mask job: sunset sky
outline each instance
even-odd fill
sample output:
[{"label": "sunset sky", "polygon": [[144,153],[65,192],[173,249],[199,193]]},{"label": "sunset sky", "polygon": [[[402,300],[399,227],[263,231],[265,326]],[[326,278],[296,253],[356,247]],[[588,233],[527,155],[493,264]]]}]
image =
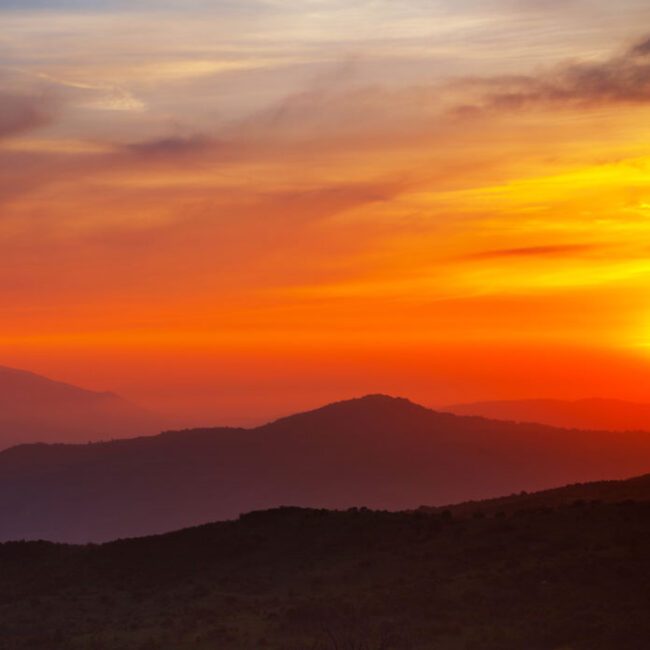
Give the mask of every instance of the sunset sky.
[{"label": "sunset sky", "polygon": [[430,405],[495,398],[604,396],[650,401],[650,2],[644,0],[225,0],[0,0],[0,365],[24,368],[94,389],[112,389],[151,408],[181,414],[190,422],[248,423],[340,398],[377,391],[402,395]]}]

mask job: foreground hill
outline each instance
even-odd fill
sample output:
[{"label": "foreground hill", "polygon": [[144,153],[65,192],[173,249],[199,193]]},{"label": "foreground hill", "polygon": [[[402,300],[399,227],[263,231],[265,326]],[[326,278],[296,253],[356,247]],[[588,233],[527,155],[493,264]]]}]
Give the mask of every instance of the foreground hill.
[{"label": "foreground hill", "polygon": [[283,419],[255,429],[208,429],[166,433],[153,437],[86,445],[25,445],[0,452],[0,539],[45,539],[74,542],[98,541],[155,533],[238,516],[242,512],[285,505],[330,508],[358,506],[396,510],[485,498],[516,491],[541,489],[576,481],[626,477],[643,472],[650,462],[650,438],[649,434],[568,431],[535,425],[521,425],[434,412],[403,399],[373,396],[338,403]]},{"label": "foreground hill", "polygon": [[492,419],[539,423],[551,426],[592,430],[629,431],[650,431],[650,404],[638,403],[609,399],[592,398],[573,401],[550,399],[515,400],[503,401],[493,401],[454,405],[444,408],[450,412],[458,415],[473,416],[481,416]]},{"label": "foreground hill", "polygon": [[153,433],[160,430],[161,420],[153,415],[112,393],[94,392],[56,381],[22,370],[0,367],[0,449],[26,442],[37,442],[60,441],[70,442],[130,436],[146,433]]},{"label": "foreground hill", "polygon": [[240,521],[212,524],[171,534],[85,547],[62,546],[43,542],[16,542],[0,545],[0,633],[3,650],[214,650],[523,650],[646,650],[650,641],[650,559],[646,542],[650,535],[650,502],[580,503],[553,508],[511,509],[508,513],[467,517],[449,513],[395,513],[354,510],[339,512],[287,508],[242,516]]},{"label": "foreground hill", "polygon": [[448,510],[458,516],[489,516],[509,514],[523,510],[556,508],[568,505],[579,506],[587,504],[615,503],[645,501],[650,501],[650,474],[623,480],[615,480],[573,484],[562,487],[530,493],[525,491],[508,496],[482,500],[465,502],[449,506],[437,507],[423,506],[417,511],[433,513]]}]

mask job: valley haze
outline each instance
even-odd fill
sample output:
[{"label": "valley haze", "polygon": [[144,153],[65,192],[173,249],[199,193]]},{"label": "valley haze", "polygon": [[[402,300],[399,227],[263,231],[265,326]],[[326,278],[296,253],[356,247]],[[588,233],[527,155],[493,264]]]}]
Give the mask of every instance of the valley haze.
[{"label": "valley haze", "polygon": [[159,533],[216,520],[230,519],[248,511],[288,505],[336,509],[360,506],[382,509],[399,510],[499,496],[523,490],[537,490],[580,481],[623,478],[645,472],[650,454],[649,433],[567,430],[535,424],[521,424],[433,411],[403,398],[369,395],[283,418],[257,428],[209,428],[167,432],[154,436],[78,445],[46,444],[21,445],[0,452],[0,540],[37,539],[84,543]]}]

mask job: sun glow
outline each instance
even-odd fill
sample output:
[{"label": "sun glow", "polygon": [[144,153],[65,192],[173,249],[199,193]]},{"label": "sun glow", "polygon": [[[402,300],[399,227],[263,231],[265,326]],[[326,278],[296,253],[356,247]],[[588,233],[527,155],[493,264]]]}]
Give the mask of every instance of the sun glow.
[{"label": "sun glow", "polygon": [[[597,368],[604,354],[609,375],[601,391],[640,390],[641,381],[627,379],[629,353],[647,365],[646,298],[649,289],[650,165],[646,56],[637,27],[648,23],[650,8],[636,4],[626,23],[612,4],[598,3],[587,17],[572,8],[508,3],[359,4],[313,3],[202,4],[187,12],[171,1],[158,10],[146,3],[80,12],[72,6],[5,11],[1,53],[3,90],[0,94],[0,300],[3,306],[0,353],[16,362],[84,383],[82,374],[123,363],[135,389],[153,395],[166,381],[141,369],[139,356],[164,358],[170,375],[187,364],[209,376],[218,375],[219,359],[241,357],[253,377],[260,358],[260,392],[270,387],[273,365],[292,358],[293,383],[318,383],[322,367],[335,357],[360,391],[378,375],[405,395],[424,388],[427,363],[440,375],[435,391],[449,379],[449,398],[458,402],[490,387],[519,385],[508,375],[519,362],[530,377],[542,361],[553,366],[538,387],[543,394],[571,388],[569,360],[581,357],[583,367]],[[241,373],[229,393],[250,393]]]}]

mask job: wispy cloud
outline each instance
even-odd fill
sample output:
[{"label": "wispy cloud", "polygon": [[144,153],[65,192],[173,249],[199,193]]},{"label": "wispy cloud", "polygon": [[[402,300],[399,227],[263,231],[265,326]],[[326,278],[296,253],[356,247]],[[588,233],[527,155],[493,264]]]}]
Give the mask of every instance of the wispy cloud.
[{"label": "wispy cloud", "polygon": [[475,99],[454,109],[460,114],[469,114],[480,111],[521,109],[548,106],[558,106],[584,108],[612,104],[650,102],[650,39],[644,39],[620,55],[597,61],[582,61],[566,63],[534,75],[502,76],[460,80],[453,85],[476,95]]},{"label": "wispy cloud", "polygon": [[544,245],[490,250],[473,253],[463,256],[463,259],[472,260],[483,260],[507,258],[539,258],[550,257],[573,256],[582,255],[597,250],[602,247],[590,244],[567,244],[563,245]]},{"label": "wispy cloud", "polygon": [[236,11],[263,7],[266,3],[261,0],[244,0],[240,2],[233,0],[156,0],[152,3],[152,0],[0,0],[0,10],[23,11],[69,11],[100,12],[107,13],[118,10],[122,11],[129,10],[141,10],[157,11],[171,9],[185,10],[227,10]]},{"label": "wispy cloud", "polygon": [[14,94],[0,91],[0,139],[20,134],[34,129],[44,125],[52,120],[54,107],[49,97],[38,94]]},{"label": "wispy cloud", "polygon": [[190,159],[205,155],[215,156],[232,150],[232,146],[224,141],[219,141],[209,136],[202,134],[195,134],[188,136],[171,136],[127,144],[123,149],[127,153],[150,161],[159,160],[167,160]]}]

